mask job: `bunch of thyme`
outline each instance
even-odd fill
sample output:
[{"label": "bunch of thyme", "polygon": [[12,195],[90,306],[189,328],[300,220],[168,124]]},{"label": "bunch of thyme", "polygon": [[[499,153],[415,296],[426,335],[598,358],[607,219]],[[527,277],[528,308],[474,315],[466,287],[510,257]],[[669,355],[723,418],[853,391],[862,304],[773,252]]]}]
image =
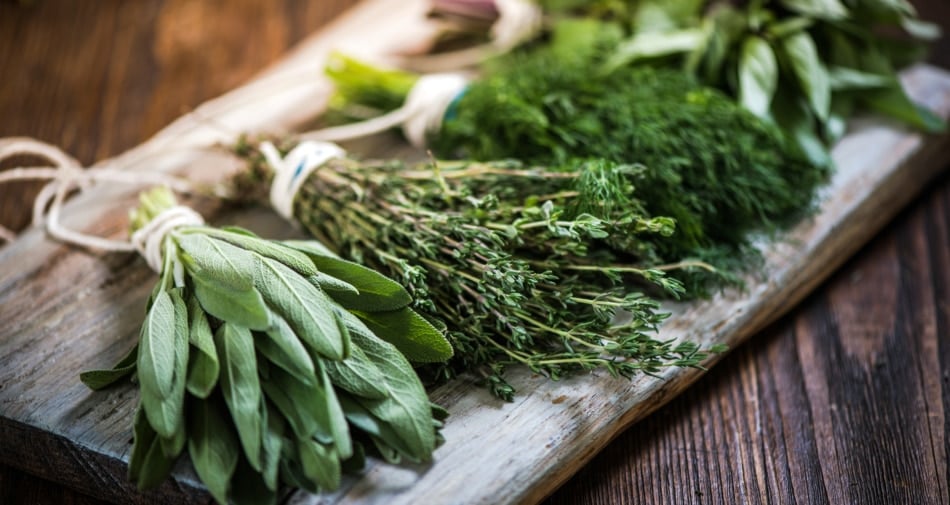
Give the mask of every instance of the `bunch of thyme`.
[{"label": "bunch of thyme", "polygon": [[[502,377],[507,366],[520,363],[555,380],[568,373],[603,368],[612,375],[629,376],[639,373],[656,373],[664,366],[698,366],[708,353],[694,344],[658,340],[653,332],[667,316],[652,295],[676,296],[683,291],[680,283],[664,274],[667,269],[707,269],[705,264],[651,265],[654,241],[673,233],[673,222],[669,218],[647,215],[632,194],[632,183],[642,175],[642,168],[599,161],[581,163],[577,171],[560,172],[508,163],[454,163],[411,168],[396,162],[362,162],[336,158],[311,174],[295,198],[294,216],[304,228],[348,258],[372,267],[403,283],[412,295],[417,311],[444,322],[447,336],[457,352],[448,364],[429,365],[421,371],[432,381],[447,379],[465,370],[482,375],[493,394],[511,400],[515,389]],[[245,197],[265,193],[271,173],[258,151],[244,143],[238,150],[252,167],[238,186]]]}]

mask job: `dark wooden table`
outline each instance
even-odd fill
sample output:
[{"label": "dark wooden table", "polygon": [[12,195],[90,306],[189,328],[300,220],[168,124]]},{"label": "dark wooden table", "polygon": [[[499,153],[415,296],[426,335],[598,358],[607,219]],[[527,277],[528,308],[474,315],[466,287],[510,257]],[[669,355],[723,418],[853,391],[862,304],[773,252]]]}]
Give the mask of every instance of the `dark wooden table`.
[{"label": "dark wooden table", "polygon": [[[686,393],[622,435],[548,500],[550,504],[710,503],[947,503],[950,443],[950,174],[946,173],[844,267],[794,311],[738,349]],[[140,143],[170,121],[202,102],[240,84],[353,2],[346,0],[161,0],[76,2],[67,0],[36,0],[27,6],[0,0],[0,136],[30,135],[61,146],[84,163],[115,155]],[[94,504],[98,501],[8,467],[0,467],[0,504]],[[0,186],[0,223],[25,226],[35,183]],[[916,1],[925,17],[940,20],[950,32],[950,1]],[[935,62],[950,67],[950,41],[943,39],[934,50]]]}]

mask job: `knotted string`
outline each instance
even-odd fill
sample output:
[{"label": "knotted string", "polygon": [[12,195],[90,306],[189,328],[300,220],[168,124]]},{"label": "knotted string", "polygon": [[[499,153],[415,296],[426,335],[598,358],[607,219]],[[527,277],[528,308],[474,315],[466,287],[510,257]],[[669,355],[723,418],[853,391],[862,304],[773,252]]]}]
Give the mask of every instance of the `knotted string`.
[{"label": "knotted string", "polygon": [[[175,229],[188,226],[201,226],[206,223],[201,216],[189,207],[177,205],[163,211],[131,235],[130,242],[134,250],[138,251],[152,269],[157,273],[161,273],[163,261],[163,247],[165,236]],[[184,280],[182,268],[180,262],[175,262],[175,279],[178,286],[184,285]]]},{"label": "knotted string", "polygon": [[543,11],[536,2],[529,0],[494,0],[497,17],[490,29],[490,42],[462,49],[431,54],[415,55],[407,59],[406,63],[412,68],[428,72],[441,72],[473,66],[492,56],[505,53],[522,43],[536,36],[543,29]]},{"label": "knotted string", "polygon": [[431,74],[420,77],[408,94],[404,105],[398,109],[378,117],[355,123],[322,129],[302,134],[299,138],[307,140],[334,142],[359,138],[382,132],[401,125],[404,134],[411,144],[417,147],[425,147],[426,136],[439,130],[446,113],[450,106],[464,91],[468,84],[468,79],[461,74],[449,74]]},{"label": "knotted string", "polygon": [[[113,240],[78,232],[67,228],[60,223],[60,212],[69,193],[74,190],[85,190],[94,182],[115,182],[131,184],[167,185],[175,191],[186,192],[192,187],[187,181],[164,174],[152,172],[129,172],[102,167],[85,169],[80,163],[55,146],[27,137],[0,138],[0,161],[16,155],[26,155],[40,157],[51,163],[53,167],[20,167],[0,172],[0,183],[21,180],[49,180],[34,200],[32,226],[44,225],[49,235],[60,241],[89,248],[118,252],[139,250],[133,242]],[[0,225],[0,239],[11,241],[16,237],[13,232]]]},{"label": "knotted string", "polygon": [[289,221],[293,221],[293,203],[296,196],[304,182],[311,173],[325,164],[331,159],[342,158],[346,156],[345,150],[335,144],[327,142],[309,140],[300,143],[283,158],[275,146],[269,141],[262,142],[259,147],[267,162],[274,172],[269,195],[271,204],[277,213]]}]

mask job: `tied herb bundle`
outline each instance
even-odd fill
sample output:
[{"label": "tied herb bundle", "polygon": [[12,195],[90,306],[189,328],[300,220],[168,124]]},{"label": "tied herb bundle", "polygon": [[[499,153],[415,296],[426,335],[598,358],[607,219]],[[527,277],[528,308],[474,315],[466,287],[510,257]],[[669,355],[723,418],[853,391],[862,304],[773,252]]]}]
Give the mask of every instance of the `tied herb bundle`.
[{"label": "tied herb bundle", "polygon": [[[373,271],[335,257],[317,242],[278,242],[261,239],[242,229],[186,225],[173,228],[160,236],[161,278],[152,292],[138,344],[114,369],[85,372],[80,379],[93,389],[103,388],[134,372],[142,395],[134,420],[134,440],[129,463],[129,477],[142,489],[156,486],[166,478],[177,458],[186,450],[199,477],[219,503],[276,503],[279,484],[294,486],[313,492],[337,488],[344,470],[360,469],[367,449],[373,449],[389,461],[425,461],[431,458],[445,411],[429,402],[420,380],[403,354],[383,338],[393,339],[417,361],[446,360],[452,353],[442,335],[409,308],[409,294],[398,284]],[[130,216],[133,230],[156,226],[176,204],[169,190],[162,188],[142,194],[140,207]]]},{"label": "tied herb bundle", "polygon": [[[721,92],[700,85],[684,73],[672,70],[622,67],[608,73],[601,72],[604,50],[594,43],[584,55],[569,59],[554,51],[509,56],[483,78],[471,84],[448,111],[439,131],[430,133],[430,143],[436,152],[484,160],[510,158],[553,166],[568,173],[578,166],[577,159],[600,159],[615,163],[643,165],[642,173],[635,182],[636,193],[629,198],[638,200],[649,215],[670,217],[676,222],[676,234],[655,244],[656,262],[668,263],[693,258],[714,264],[722,272],[737,271],[757,259],[749,241],[751,232],[769,234],[797,221],[811,210],[814,190],[827,176],[827,168],[813,165],[785,140],[780,131],[738,106]],[[369,96],[352,71],[339,90],[344,104]],[[702,293],[710,276],[694,275],[685,277],[690,293]],[[348,60],[340,60],[331,75],[344,73]],[[367,85],[374,79],[366,72],[362,84]]]},{"label": "tied herb bundle", "polygon": [[[654,244],[674,232],[671,219],[648,215],[633,196],[633,186],[643,173],[642,167],[595,161],[571,172],[522,167],[515,163],[450,163],[428,167],[409,167],[393,162],[361,162],[338,157],[328,161],[307,176],[294,200],[293,217],[316,237],[339,248],[339,252],[399,280],[412,293],[416,309],[444,320],[447,334],[457,353],[450,363],[424,369],[432,380],[443,380],[465,370],[483,376],[493,394],[511,400],[515,390],[504,378],[505,368],[518,363],[554,379],[570,373],[601,368],[614,375],[652,374],[667,366],[698,366],[709,352],[690,342],[661,341],[652,334],[665,317],[652,295],[676,296],[683,292],[680,283],[665,274],[669,269],[700,270],[708,267],[700,263],[653,265]],[[253,200],[267,194],[272,169],[252,144],[241,144],[237,152],[249,160],[250,170],[237,181],[237,194]]]},{"label": "tied herb bundle", "polygon": [[[575,0],[546,0],[539,2],[545,12],[546,30],[521,50],[532,51],[541,46],[571,58],[585,42],[609,34],[618,40],[605,62],[605,71],[634,63],[682,68],[705,84],[722,89],[755,114],[778,125],[815,164],[831,164],[828,148],[844,134],[847,120],[862,108],[887,116],[926,132],[937,132],[946,128],[942,119],[908,99],[895,70],[921,58],[924,43],[940,37],[939,26],[918,19],[916,9],[906,0],[764,0],[749,2],[712,2],[700,0],[645,0],[634,2]],[[488,2],[468,6],[466,18],[491,19],[497,12]],[[433,2],[433,12],[453,12],[456,2],[452,0]],[[459,24],[469,33],[474,29],[468,24]]]}]

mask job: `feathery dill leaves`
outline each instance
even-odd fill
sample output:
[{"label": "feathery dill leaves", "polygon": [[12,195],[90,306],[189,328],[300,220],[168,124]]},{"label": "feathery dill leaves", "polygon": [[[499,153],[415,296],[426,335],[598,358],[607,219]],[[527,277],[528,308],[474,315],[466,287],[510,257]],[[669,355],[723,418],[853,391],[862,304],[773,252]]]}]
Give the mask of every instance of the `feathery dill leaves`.
[{"label": "feathery dill leaves", "polygon": [[[346,256],[400,281],[412,295],[415,310],[445,323],[447,336],[456,350],[454,359],[445,365],[427,365],[417,370],[430,380],[439,381],[468,370],[482,376],[494,395],[511,400],[515,389],[503,379],[506,368],[517,363],[552,378],[599,368],[620,376],[655,373],[667,366],[698,366],[708,353],[694,345],[657,340],[653,332],[668,315],[660,311],[654,295],[678,296],[683,286],[665,273],[667,268],[698,270],[707,267],[701,263],[646,267],[640,258],[655,256],[655,245],[646,237],[671,235],[673,223],[668,218],[646,216],[629,190],[642,168],[595,160],[569,172],[526,167],[514,162],[476,163],[450,162],[416,169],[395,163],[332,160],[309,176],[295,199],[294,215],[304,228]],[[255,153],[244,150],[259,177],[267,171]],[[631,255],[604,246],[611,241],[626,242]],[[626,200],[613,200],[619,192]]]},{"label": "feathery dill leaves", "polygon": [[[677,71],[646,68],[623,68],[598,76],[599,61],[586,58],[565,59],[542,53],[531,55],[511,55],[485,79],[473,83],[458,102],[453,115],[431,139],[437,153],[485,159],[514,158],[571,169],[574,158],[598,158],[624,164],[639,164],[643,170],[636,182],[636,196],[647,213],[671,217],[676,223],[676,234],[657,243],[658,259],[664,263],[690,257],[719,262],[726,270],[743,265],[748,258],[750,232],[770,233],[798,220],[810,210],[815,187],[827,177],[827,169],[812,165],[787,144],[779,131],[745,111],[720,92],[699,85],[687,75]],[[615,193],[604,201],[622,202]]]}]

